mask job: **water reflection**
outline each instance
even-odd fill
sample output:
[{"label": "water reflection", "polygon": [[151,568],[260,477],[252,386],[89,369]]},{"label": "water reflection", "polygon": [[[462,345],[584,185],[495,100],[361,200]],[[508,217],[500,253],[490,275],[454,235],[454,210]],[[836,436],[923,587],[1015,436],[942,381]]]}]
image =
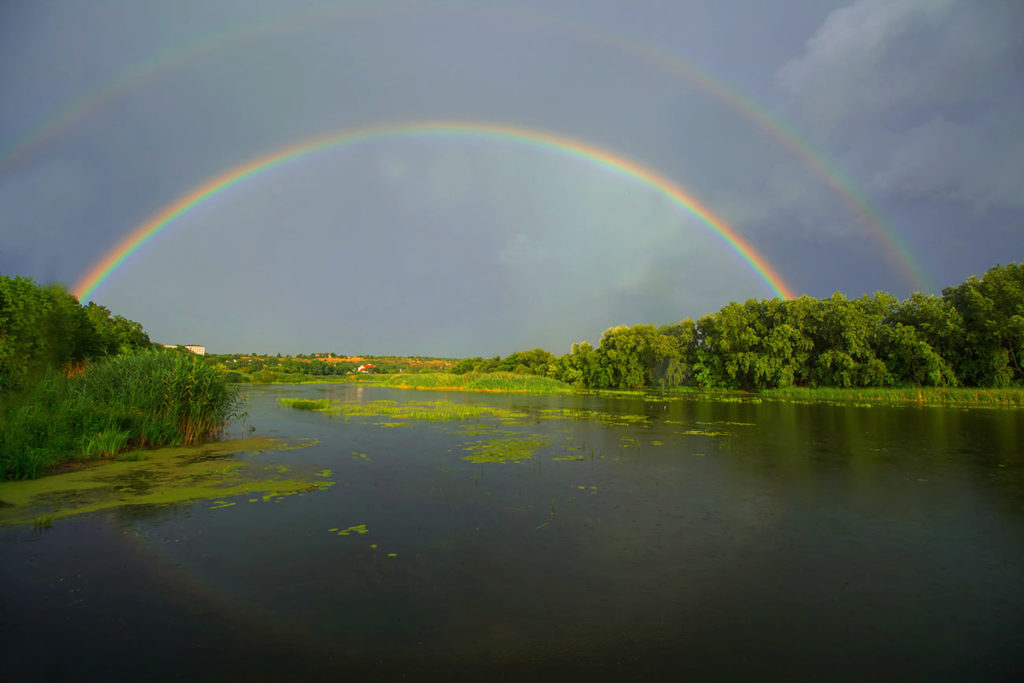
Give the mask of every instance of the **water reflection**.
[{"label": "water reflection", "polygon": [[[9,647],[41,657],[45,647],[25,635],[24,622],[36,622],[69,647],[64,671],[126,672],[156,656],[168,678],[212,671],[222,677],[324,678],[338,675],[488,677],[499,667],[510,676],[543,675],[618,680],[643,676],[737,677],[777,671],[789,677],[876,675],[880,666],[922,677],[997,677],[1014,671],[1024,651],[1024,525],[1020,414],[1012,411],[818,406],[772,403],[645,400],[641,397],[463,395],[330,385],[250,388],[247,420],[261,433],[321,440],[300,453],[307,468],[333,471],[334,488],[270,505],[192,506],[144,516],[121,513],[77,518],[28,545],[21,531],[4,530],[0,581],[19,590],[2,635]],[[452,401],[524,414],[514,420],[488,416],[456,422],[412,422],[402,429],[381,427],[373,416],[334,416],[285,408],[282,395],[359,402]],[[464,460],[467,445],[518,438],[548,442],[517,461],[474,463]],[[86,602],[69,605],[59,586],[63,575],[78,576],[89,587]],[[137,649],[116,657],[109,645],[130,630]],[[30,665],[21,664],[13,677],[40,678]],[[34,611],[39,603],[51,606],[44,619]]]}]

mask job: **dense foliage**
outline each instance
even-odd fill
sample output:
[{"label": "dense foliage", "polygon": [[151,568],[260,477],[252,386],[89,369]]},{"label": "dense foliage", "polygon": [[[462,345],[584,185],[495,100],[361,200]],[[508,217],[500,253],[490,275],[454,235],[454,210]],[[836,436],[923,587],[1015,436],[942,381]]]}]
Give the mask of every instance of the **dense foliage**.
[{"label": "dense foliage", "polygon": [[92,303],[84,307],[60,285],[38,286],[29,278],[0,276],[0,392],[22,388],[32,378],[52,368],[66,368],[89,358],[113,355],[125,350],[149,348],[151,344],[141,325],[119,316],[111,317],[110,310]]},{"label": "dense foliage", "polygon": [[92,303],[84,307],[60,286],[39,287],[29,279],[0,277],[0,479],[36,477],[47,467],[69,460],[113,456],[124,450],[141,446],[195,443],[220,431],[239,408],[237,391],[225,382],[223,373],[190,352],[154,348],[141,326]]},{"label": "dense foliage", "polygon": [[882,292],[852,300],[838,293],[823,299],[810,298],[758,300],[729,304],[716,313],[666,326],[641,325],[615,327],[605,331],[596,350],[587,341],[573,345],[570,353],[557,358],[540,349],[511,355],[505,359],[465,359],[452,372],[476,372],[500,369],[547,376],[581,387],[621,388],[693,386],[753,390],[792,387],[1007,386],[1024,384],[1024,265],[994,266],[982,278],[972,277],[938,297],[915,293],[903,301]]},{"label": "dense foliage", "polygon": [[207,360],[220,366],[226,373],[228,381],[238,383],[286,383],[351,381],[361,365],[371,365],[370,373],[375,375],[401,373],[419,373],[445,371],[455,364],[454,360],[422,357],[370,356],[361,356],[356,360],[332,353],[300,354],[296,356],[273,356],[251,353],[247,354],[233,354],[207,355]]}]

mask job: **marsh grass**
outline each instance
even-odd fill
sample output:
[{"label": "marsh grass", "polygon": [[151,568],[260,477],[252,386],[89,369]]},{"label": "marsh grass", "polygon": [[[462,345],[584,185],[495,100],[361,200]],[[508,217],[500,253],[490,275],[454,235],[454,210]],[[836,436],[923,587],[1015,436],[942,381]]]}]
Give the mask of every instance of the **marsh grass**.
[{"label": "marsh grass", "polygon": [[828,387],[812,388],[792,388],[764,390],[760,394],[767,398],[794,402],[858,404],[863,406],[880,405],[952,406],[956,405],[998,407],[1024,407],[1024,387],[1002,388],[940,387],[872,388],[854,388],[848,389]]},{"label": "marsh grass", "polygon": [[[382,400],[362,403],[335,403],[326,411],[334,415],[369,417],[382,417],[433,422],[446,422],[491,417],[502,419],[522,419],[528,415],[519,411],[488,406],[475,406],[444,401],[434,402],[413,401],[400,403],[392,400]],[[397,423],[389,422],[385,424],[393,425]]]},{"label": "marsh grass", "polygon": [[548,394],[572,393],[575,391],[570,385],[555,379],[533,375],[504,372],[492,373],[468,373],[463,375],[447,373],[411,373],[383,376],[377,383],[384,386],[407,389],[434,390],[452,390],[476,392]]},{"label": "marsh grass", "polygon": [[280,399],[281,403],[286,406],[299,410],[316,411],[327,410],[330,406],[330,399],[308,399],[289,397]]},{"label": "marsh grass", "polygon": [[89,363],[82,372],[70,377],[53,371],[17,395],[5,394],[0,407],[0,479],[36,478],[50,467],[66,461],[113,457],[127,448],[169,445],[190,445],[219,434],[228,422],[239,415],[241,403],[236,389],[226,383],[219,372],[196,356],[163,351],[137,351]]},{"label": "marsh grass", "polygon": [[87,435],[82,438],[81,454],[87,459],[98,457],[108,458],[118,453],[127,443],[130,437],[130,432],[114,429],[110,429],[91,435]]}]

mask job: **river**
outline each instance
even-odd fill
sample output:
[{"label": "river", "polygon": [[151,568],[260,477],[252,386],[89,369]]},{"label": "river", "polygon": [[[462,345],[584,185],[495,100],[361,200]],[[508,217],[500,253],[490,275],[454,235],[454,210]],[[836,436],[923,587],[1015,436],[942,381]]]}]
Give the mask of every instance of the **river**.
[{"label": "river", "polygon": [[[25,526],[0,528],[0,680],[212,680],[465,679],[488,680],[839,679],[1022,680],[1024,669],[1024,411],[992,409],[850,407],[765,401],[664,400],[658,397],[534,396],[403,391],[362,385],[247,386],[247,416],[232,431],[317,442],[305,448],[246,456],[321,470],[334,485],[301,495],[120,508],[63,518],[40,530]],[[284,407],[280,397],[327,398],[346,406],[382,406],[380,414],[327,414]],[[449,401],[481,410],[468,420],[423,420],[407,413]]]}]

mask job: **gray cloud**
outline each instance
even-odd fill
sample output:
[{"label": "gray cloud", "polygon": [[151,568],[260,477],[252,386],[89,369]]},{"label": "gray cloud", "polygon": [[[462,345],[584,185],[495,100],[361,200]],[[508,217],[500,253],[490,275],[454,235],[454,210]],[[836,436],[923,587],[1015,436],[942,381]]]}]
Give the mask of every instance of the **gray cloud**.
[{"label": "gray cloud", "polygon": [[832,13],[807,44],[805,53],[779,70],[778,80],[791,99],[790,108],[823,136],[849,150],[844,154],[874,191],[890,197],[963,201],[981,210],[994,206],[1020,207],[1024,165],[1021,147],[1024,137],[1024,82],[1020,78],[1024,57],[1024,9],[1017,3],[979,3],[962,0],[862,0]]},{"label": "gray cloud", "polygon": [[[0,26],[0,149],[16,145],[35,127],[90,92],[103,96],[0,172],[0,267],[8,272],[71,282],[150,215],[210,178],[257,156],[315,136],[372,123],[444,118],[502,122],[567,136],[608,150],[667,178],[730,224],[801,293],[908,291],[908,283],[862,218],[819,175],[745,111],[645,55],[651,46],[738,88],[757,110],[781,114],[908,241],[942,285],[957,282],[967,270],[1024,251],[1021,220],[1021,14],[1018,3],[949,1],[717,3],[587,0],[469,3],[306,3],[113,0],[103,4],[7,5]],[[540,345],[559,351],[616,323],[666,322],[715,310],[731,300],[769,295],[765,284],[716,234],[655,189],[571,155],[506,140],[429,135],[396,137],[323,151],[243,181],[182,217],[120,268],[96,296],[115,311],[140,320],[158,339],[198,341],[216,349],[490,354]],[[140,76],[111,88],[127,72]]]}]

